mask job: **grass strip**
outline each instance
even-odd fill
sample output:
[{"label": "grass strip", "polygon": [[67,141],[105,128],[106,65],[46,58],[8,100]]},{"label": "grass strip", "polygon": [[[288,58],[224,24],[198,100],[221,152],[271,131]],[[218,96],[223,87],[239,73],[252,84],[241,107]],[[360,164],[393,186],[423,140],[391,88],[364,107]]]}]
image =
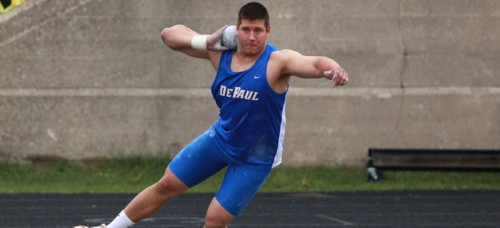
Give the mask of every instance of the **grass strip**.
[{"label": "grass strip", "polygon": [[[34,165],[29,163],[0,162],[0,193],[136,193],[157,181],[162,175],[169,161],[169,158],[145,158],[137,157],[133,158],[102,160],[86,163],[61,160],[47,166]],[[367,182],[367,172],[361,168],[314,166],[302,167],[289,167],[283,165],[274,169],[269,178],[260,192],[320,192],[343,191],[426,190],[500,190],[500,173],[492,172],[435,172],[413,171],[392,171],[384,173],[385,180],[377,182]],[[222,171],[195,187],[188,192],[216,192],[224,176],[224,172]]]}]

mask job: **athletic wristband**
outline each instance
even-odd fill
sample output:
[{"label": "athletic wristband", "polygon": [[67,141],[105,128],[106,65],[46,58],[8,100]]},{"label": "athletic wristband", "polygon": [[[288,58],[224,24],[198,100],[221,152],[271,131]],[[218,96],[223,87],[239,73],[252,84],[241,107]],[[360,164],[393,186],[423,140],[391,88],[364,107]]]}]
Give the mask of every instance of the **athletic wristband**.
[{"label": "athletic wristband", "polygon": [[202,50],[207,50],[207,43],[206,45],[208,35],[195,35],[191,40],[191,44],[192,48]]}]

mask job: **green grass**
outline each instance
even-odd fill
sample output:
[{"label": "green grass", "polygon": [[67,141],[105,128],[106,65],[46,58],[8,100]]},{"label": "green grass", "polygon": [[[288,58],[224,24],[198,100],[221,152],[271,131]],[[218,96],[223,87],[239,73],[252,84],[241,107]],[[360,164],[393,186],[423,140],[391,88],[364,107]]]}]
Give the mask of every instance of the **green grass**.
[{"label": "green grass", "polygon": [[[136,193],[155,182],[161,177],[169,160],[164,158],[129,158],[125,159],[102,160],[95,162],[90,165],[67,161],[58,161],[46,168],[37,168],[30,164],[0,162],[0,193]],[[282,165],[274,170],[260,192],[310,192],[343,191],[397,190],[500,190],[500,173],[480,172],[435,172],[393,171],[384,173],[385,180],[378,182],[368,182],[366,170],[353,168],[316,166],[310,167],[287,167]],[[223,171],[190,190],[188,192],[216,192],[223,177]]]}]

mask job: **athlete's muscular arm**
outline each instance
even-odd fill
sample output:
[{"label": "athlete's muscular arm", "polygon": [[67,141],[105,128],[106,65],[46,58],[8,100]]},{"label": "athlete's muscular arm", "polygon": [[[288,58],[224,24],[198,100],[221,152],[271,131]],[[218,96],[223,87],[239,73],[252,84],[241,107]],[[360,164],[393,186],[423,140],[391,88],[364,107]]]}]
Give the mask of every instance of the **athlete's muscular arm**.
[{"label": "athlete's muscular arm", "polygon": [[295,76],[302,78],[324,78],[332,80],[332,86],[341,86],[347,84],[348,80],[348,74],[335,60],[322,56],[306,56],[291,50],[281,50],[281,51],[274,53],[273,56],[279,66],[280,71],[280,75],[284,77]]},{"label": "athlete's muscular arm", "polygon": [[200,35],[200,34],[187,27],[183,25],[173,25],[175,26],[165,28],[161,33],[161,37],[163,41],[167,46],[173,50],[178,51],[193,57],[200,58],[208,59],[209,58],[208,54],[208,50],[195,49],[191,46],[191,42],[192,38],[196,35]]},{"label": "athlete's muscular arm", "polygon": [[[221,37],[224,30],[227,26],[222,27],[217,31],[210,35],[201,35],[193,30],[184,25],[174,25],[174,26],[165,28],[161,33],[161,37],[163,41],[167,46],[173,50],[183,53],[192,57],[201,58],[210,60],[214,68],[217,70],[220,59],[221,51],[228,49],[222,46],[221,45]],[[193,37],[197,36],[202,39],[198,39],[198,45],[205,46],[202,48],[193,48]]]}]

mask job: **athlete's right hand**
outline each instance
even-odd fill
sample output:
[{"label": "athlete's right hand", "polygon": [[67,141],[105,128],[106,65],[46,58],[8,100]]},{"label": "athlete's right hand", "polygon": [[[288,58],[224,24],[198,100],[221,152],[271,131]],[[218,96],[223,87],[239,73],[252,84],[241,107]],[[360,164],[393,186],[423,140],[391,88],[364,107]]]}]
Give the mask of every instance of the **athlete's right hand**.
[{"label": "athlete's right hand", "polygon": [[207,37],[207,42],[206,40],[207,48],[208,50],[217,51],[224,51],[229,49],[223,46],[222,45],[221,38],[222,40],[222,35],[224,31],[228,26],[229,25],[226,25],[224,26],[212,34]]},{"label": "athlete's right hand", "polygon": [[331,70],[327,71],[324,72],[324,77],[333,81],[332,82],[333,87],[339,86],[343,86],[347,84],[349,80],[347,72],[342,68],[339,66],[333,66]]}]

